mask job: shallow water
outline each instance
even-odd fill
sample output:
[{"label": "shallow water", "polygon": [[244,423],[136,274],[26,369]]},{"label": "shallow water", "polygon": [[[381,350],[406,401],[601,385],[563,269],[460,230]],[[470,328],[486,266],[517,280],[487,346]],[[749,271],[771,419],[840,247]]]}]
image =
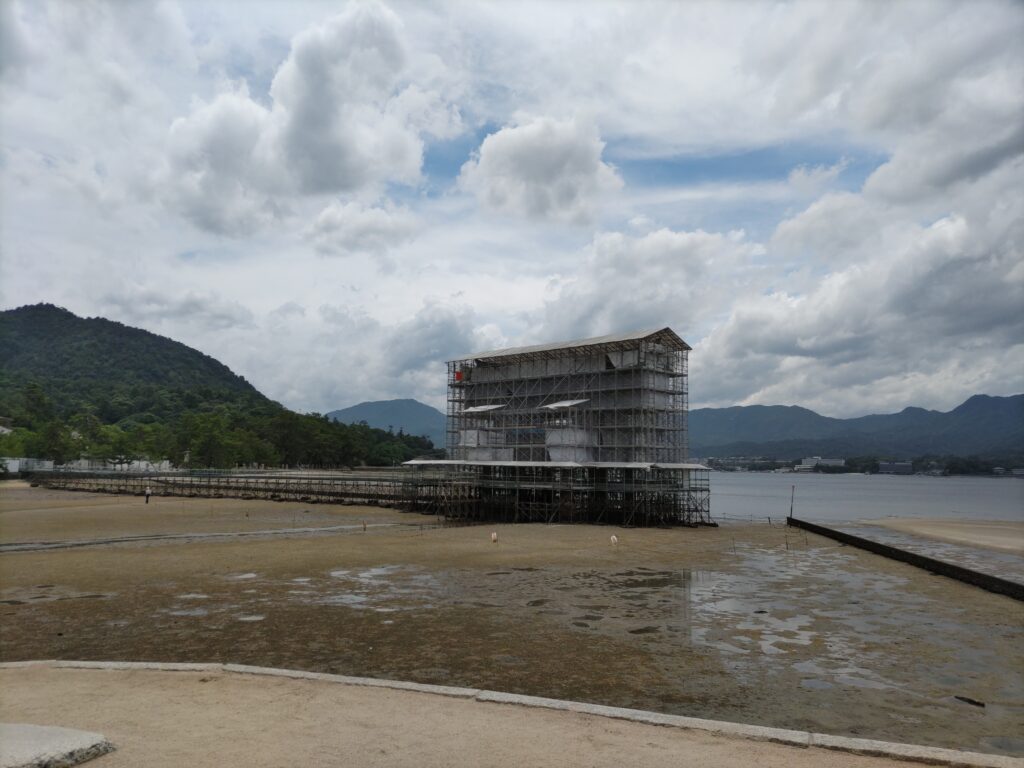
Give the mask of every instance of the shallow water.
[{"label": "shallow water", "polygon": [[723,472],[711,472],[710,476],[712,492],[712,514],[717,520],[763,520],[768,516],[781,521],[790,511],[791,490],[795,485],[794,516],[812,521],[843,522],[890,517],[926,517],[989,520],[1024,520],[1024,480],[1017,478],[902,476],[850,474],[832,475],[820,474]]}]

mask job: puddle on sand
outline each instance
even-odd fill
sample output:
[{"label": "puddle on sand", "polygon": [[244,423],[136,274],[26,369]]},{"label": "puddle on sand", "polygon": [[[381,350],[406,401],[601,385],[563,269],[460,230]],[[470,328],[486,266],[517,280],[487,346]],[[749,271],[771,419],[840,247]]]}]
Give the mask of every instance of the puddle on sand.
[{"label": "puddle on sand", "polygon": [[634,629],[628,630],[629,633],[635,635],[641,635],[657,633],[660,631],[660,628],[656,626],[645,626]]},{"label": "puddle on sand", "polygon": [[344,606],[355,609],[371,609],[378,612],[395,612],[405,610],[422,610],[431,608],[441,588],[434,574],[416,567],[393,565],[383,566],[360,570],[338,568],[328,571],[329,580],[306,578],[301,582],[306,589],[300,590],[289,590],[288,594],[294,598],[311,604]]},{"label": "puddle on sand", "polygon": [[194,608],[188,609],[173,610],[168,612],[169,615],[179,617],[196,616],[206,616],[209,612],[203,608]]},{"label": "puddle on sand", "polygon": [[319,597],[315,602],[324,605],[342,605],[352,607],[364,607],[369,598],[365,595],[346,593],[340,593]]},{"label": "puddle on sand", "polygon": [[827,690],[833,688],[832,683],[826,682],[827,681],[811,678],[801,680],[800,684],[802,688],[814,690]]},{"label": "puddle on sand", "polygon": [[243,615],[235,617],[237,621],[244,622],[256,622],[263,621],[266,617],[262,615],[253,615]]},{"label": "puddle on sand", "polygon": [[[52,585],[42,585],[33,587],[22,587],[10,588],[0,591],[0,604],[13,606],[66,601],[106,599],[117,597],[118,593],[84,593],[62,587],[57,589]],[[44,594],[35,594],[36,589],[45,589]]]}]

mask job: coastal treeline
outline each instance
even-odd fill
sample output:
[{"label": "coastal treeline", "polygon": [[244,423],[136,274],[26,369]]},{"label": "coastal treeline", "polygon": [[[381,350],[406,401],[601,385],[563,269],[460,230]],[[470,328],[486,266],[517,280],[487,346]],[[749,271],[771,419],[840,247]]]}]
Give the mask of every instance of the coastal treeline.
[{"label": "coastal treeline", "polygon": [[13,430],[0,436],[0,455],[49,459],[59,463],[84,458],[119,464],[141,459],[168,460],[178,466],[226,468],[242,465],[286,466],[321,466],[392,465],[431,451],[433,446],[427,438],[375,429],[362,424],[344,425],[317,414],[298,414],[272,402],[230,403],[198,399],[194,407],[168,410],[155,404],[152,400],[175,400],[174,393],[151,391],[147,396],[129,391],[117,394],[113,407],[110,402],[77,404],[78,411],[63,414],[38,383],[31,383],[2,404]]},{"label": "coastal treeline", "polygon": [[243,465],[328,467],[395,464],[431,451],[432,443],[423,437],[334,422],[320,414],[298,414],[273,401],[219,361],[179,342],[102,318],[82,319],[62,308],[41,304],[0,312],[0,423],[6,431],[0,437],[0,456],[45,458],[60,463],[81,458],[123,463],[139,459],[168,460],[178,466],[228,468]]},{"label": "coastal treeline", "polygon": [[[998,475],[1003,470],[1024,466],[1024,453],[985,458],[930,454],[911,459],[913,472],[943,475]],[[795,468],[801,462],[790,460],[779,460],[769,457],[709,459],[707,464],[715,469],[723,471],[765,471],[788,470]],[[846,457],[842,466],[820,464],[809,471],[821,474],[839,474],[850,473],[875,474],[879,472],[881,461],[907,461],[899,458],[881,456]]]}]

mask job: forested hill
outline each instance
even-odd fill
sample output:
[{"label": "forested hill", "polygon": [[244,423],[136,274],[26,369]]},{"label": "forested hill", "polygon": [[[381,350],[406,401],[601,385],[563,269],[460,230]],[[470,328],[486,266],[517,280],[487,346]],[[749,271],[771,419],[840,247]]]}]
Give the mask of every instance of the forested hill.
[{"label": "forested hill", "polygon": [[65,418],[86,409],[109,423],[132,417],[172,418],[193,407],[221,403],[251,406],[267,405],[271,402],[244,379],[217,360],[179,342],[142,330],[101,318],[84,319],[53,305],[41,304],[0,312],[0,415],[19,415],[25,409],[19,398],[25,385],[33,382],[39,385],[51,400],[56,415]]},{"label": "forested hill", "polygon": [[0,312],[0,414],[15,431],[0,437],[0,456],[29,456],[62,460],[93,458],[121,462],[139,457],[203,467],[232,467],[240,464],[330,466],[369,464],[390,465],[431,450],[431,444],[422,438],[392,434],[362,425],[340,425],[322,416],[297,414],[272,401],[217,360],[176,341],[101,318],[84,319],[56,306],[41,304]]}]

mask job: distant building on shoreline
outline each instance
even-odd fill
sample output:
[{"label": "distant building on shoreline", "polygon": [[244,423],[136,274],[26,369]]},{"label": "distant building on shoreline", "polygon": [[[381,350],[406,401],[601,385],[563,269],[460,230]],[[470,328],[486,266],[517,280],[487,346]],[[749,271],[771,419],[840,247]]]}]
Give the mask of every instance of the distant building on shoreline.
[{"label": "distant building on shoreline", "polygon": [[[691,348],[668,327],[655,330],[478,353],[448,362],[447,459],[407,462],[416,471],[422,498],[440,500],[448,517],[531,521],[609,522],[638,525],[711,524],[708,469],[688,461],[688,353]],[[445,484],[441,494],[430,487]]]},{"label": "distant building on shoreline", "polygon": [[815,456],[816,457],[808,457],[803,459],[800,464],[794,467],[794,471],[799,472],[808,472],[813,471],[817,466],[832,467],[845,467],[845,459],[824,458]]},{"label": "distant building on shoreline", "polygon": [[913,474],[913,463],[909,461],[879,461],[879,465],[878,474],[885,474],[908,475]]}]

